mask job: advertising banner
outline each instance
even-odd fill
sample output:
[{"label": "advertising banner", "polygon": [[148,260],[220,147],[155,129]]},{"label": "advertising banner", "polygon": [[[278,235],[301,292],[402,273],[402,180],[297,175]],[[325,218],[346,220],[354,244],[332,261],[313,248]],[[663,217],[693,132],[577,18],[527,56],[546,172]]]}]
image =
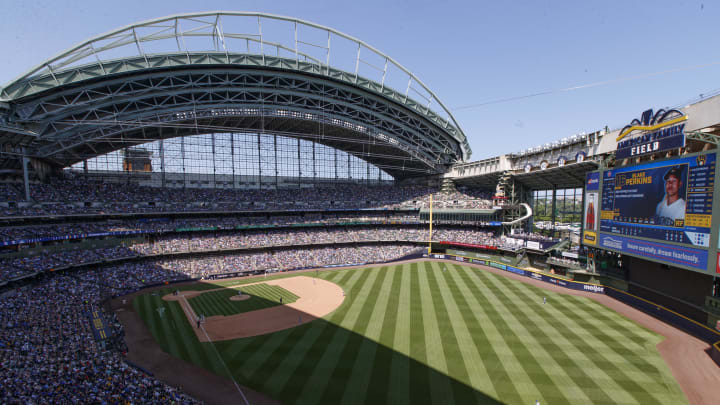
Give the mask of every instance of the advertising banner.
[{"label": "advertising banner", "polygon": [[616,159],[623,159],[685,147],[685,135],[684,130],[688,116],[679,110],[671,109],[661,109],[655,112],[651,109],[642,112],[640,119],[634,119],[619,132],[617,139]]},{"label": "advertising banner", "polygon": [[526,247],[530,249],[539,250],[541,249],[540,244],[540,242],[536,241],[529,241],[529,239],[526,243]]},{"label": "advertising banner", "polygon": [[583,244],[595,246],[597,245],[597,232],[599,224],[598,217],[600,209],[598,204],[599,198],[599,186],[600,172],[591,172],[587,174],[585,184],[585,201],[583,215],[584,221]]},{"label": "advertising banner", "polygon": [[644,257],[658,261],[666,262],[673,265],[689,267],[697,270],[706,271],[707,267],[708,251],[704,250],[667,244],[663,243],[635,239],[623,236],[602,234],[600,236],[600,246],[604,248],[622,253],[626,253]]},{"label": "advertising banner", "polygon": [[720,236],[719,234],[718,245],[718,250],[716,264],[716,273],[720,274]]},{"label": "advertising banner", "polygon": [[58,236],[53,236],[4,241],[0,241],[0,246],[11,246],[15,245],[46,242],[64,240],[111,236],[128,236],[156,232],[152,230],[138,230],[134,231],[123,231],[101,232],[78,234],[73,234]]},{"label": "advertising banner", "polygon": [[101,341],[109,338],[113,336],[112,331],[107,322],[100,312],[96,310],[92,311],[93,312],[88,311],[84,313],[87,316],[92,333],[96,341]]},{"label": "advertising banner", "polygon": [[504,264],[493,262],[488,262],[491,267],[497,268],[503,270],[507,270],[508,266]]},{"label": "advertising banner", "polygon": [[[655,139],[646,139],[642,137],[633,139],[634,142],[626,142],[624,147],[618,147],[616,151],[616,159],[621,159],[638,156],[650,153],[664,151],[672,149],[680,148],[685,146],[685,135],[682,131],[684,124],[671,128],[668,132],[672,131],[675,133],[664,137],[659,137]],[[657,133],[661,134],[664,132],[658,131]]]},{"label": "advertising banner", "polygon": [[707,248],[709,246],[716,159],[715,154],[700,155],[650,163],[610,170],[603,172],[603,180],[599,231],[621,235],[653,239]]}]

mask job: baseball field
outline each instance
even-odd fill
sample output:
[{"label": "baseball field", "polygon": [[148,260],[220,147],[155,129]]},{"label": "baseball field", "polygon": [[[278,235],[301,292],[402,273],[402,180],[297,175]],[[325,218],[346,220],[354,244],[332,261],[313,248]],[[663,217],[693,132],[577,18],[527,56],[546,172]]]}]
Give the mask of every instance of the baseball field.
[{"label": "baseball field", "polygon": [[[249,311],[291,310],[287,299],[303,301],[300,294],[259,283],[297,276],[291,273],[264,279],[235,280],[181,286],[180,291],[194,291],[185,309],[176,301],[162,299],[178,287],[138,295],[131,303],[161,347],[166,352],[285,403],[354,403],[431,404],[464,403],[555,404],[595,403],[602,404],[680,404],[688,402],[656,347],[663,338],[588,298],[559,294],[469,266],[437,262],[417,262],[386,266],[304,273],[304,277],[316,277],[337,285],[344,293],[338,307],[328,314],[310,322],[306,319],[278,332],[246,338],[200,342],[196,325],[189,320],[190,306],[218,316],[245,316]],[[250,298],[244,301],[228,302],[238,288]],[[280,293],[288,297],[282,305],[275,301]],[[253,282],[257,286],[244,288],[238,285]],[[212,296],[201,293],[213,289]]]}]

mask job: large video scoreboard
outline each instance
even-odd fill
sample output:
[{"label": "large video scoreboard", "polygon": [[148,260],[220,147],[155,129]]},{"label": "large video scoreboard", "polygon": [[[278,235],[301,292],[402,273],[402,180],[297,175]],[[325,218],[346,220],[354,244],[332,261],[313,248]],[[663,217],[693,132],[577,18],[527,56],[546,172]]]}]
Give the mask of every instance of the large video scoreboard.
[{"label": "large video scoreboard", "polygon": [[714,152],[607,170],[600,173],[599,220],[597,239],[593,245],[616,251],[645,257],[677,266],[706,271],[711,233],[713,199],[715,184],[716,156]]}]

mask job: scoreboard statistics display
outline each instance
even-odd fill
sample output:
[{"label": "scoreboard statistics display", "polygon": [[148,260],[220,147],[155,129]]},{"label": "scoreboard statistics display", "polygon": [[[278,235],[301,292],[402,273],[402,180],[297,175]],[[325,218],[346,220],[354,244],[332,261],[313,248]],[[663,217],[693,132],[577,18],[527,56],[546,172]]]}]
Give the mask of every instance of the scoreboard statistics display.
[{"label": "scoreboard statistics display", "polygon": [[708,248],[710,239],[716,159],[715,153],[710,153],[603,171],[602,176],[602,185],[600,207],[600,232],[683,244],[697,247]]}]

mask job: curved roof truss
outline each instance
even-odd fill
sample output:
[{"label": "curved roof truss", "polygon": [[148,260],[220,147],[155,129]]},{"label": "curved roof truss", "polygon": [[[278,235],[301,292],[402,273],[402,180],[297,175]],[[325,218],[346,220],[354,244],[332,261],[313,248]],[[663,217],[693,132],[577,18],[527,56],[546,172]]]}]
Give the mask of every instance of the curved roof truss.
[{"label": "curved roof truss", "polygon": [[464,135],[451,113],[422,82],[391,58],[361,41],[330,28],[292,18],[258,13],[211,12],[172,16],[131,25],[88,40],[44,62],[5,86],[0,93],[9,108],[8,121],[36,134],[30,149],[32,154],[64,166],[76,162],[89,154],[100,154],[123,147],[164,137],[211,132],[239,132],[249,130],[287,135],[309,139],[345,150],[381,167],[399,167],[392,176],[405,177],[415,170],[427,173],[441,173],[449,164],[469,158],[471,151]]}]

